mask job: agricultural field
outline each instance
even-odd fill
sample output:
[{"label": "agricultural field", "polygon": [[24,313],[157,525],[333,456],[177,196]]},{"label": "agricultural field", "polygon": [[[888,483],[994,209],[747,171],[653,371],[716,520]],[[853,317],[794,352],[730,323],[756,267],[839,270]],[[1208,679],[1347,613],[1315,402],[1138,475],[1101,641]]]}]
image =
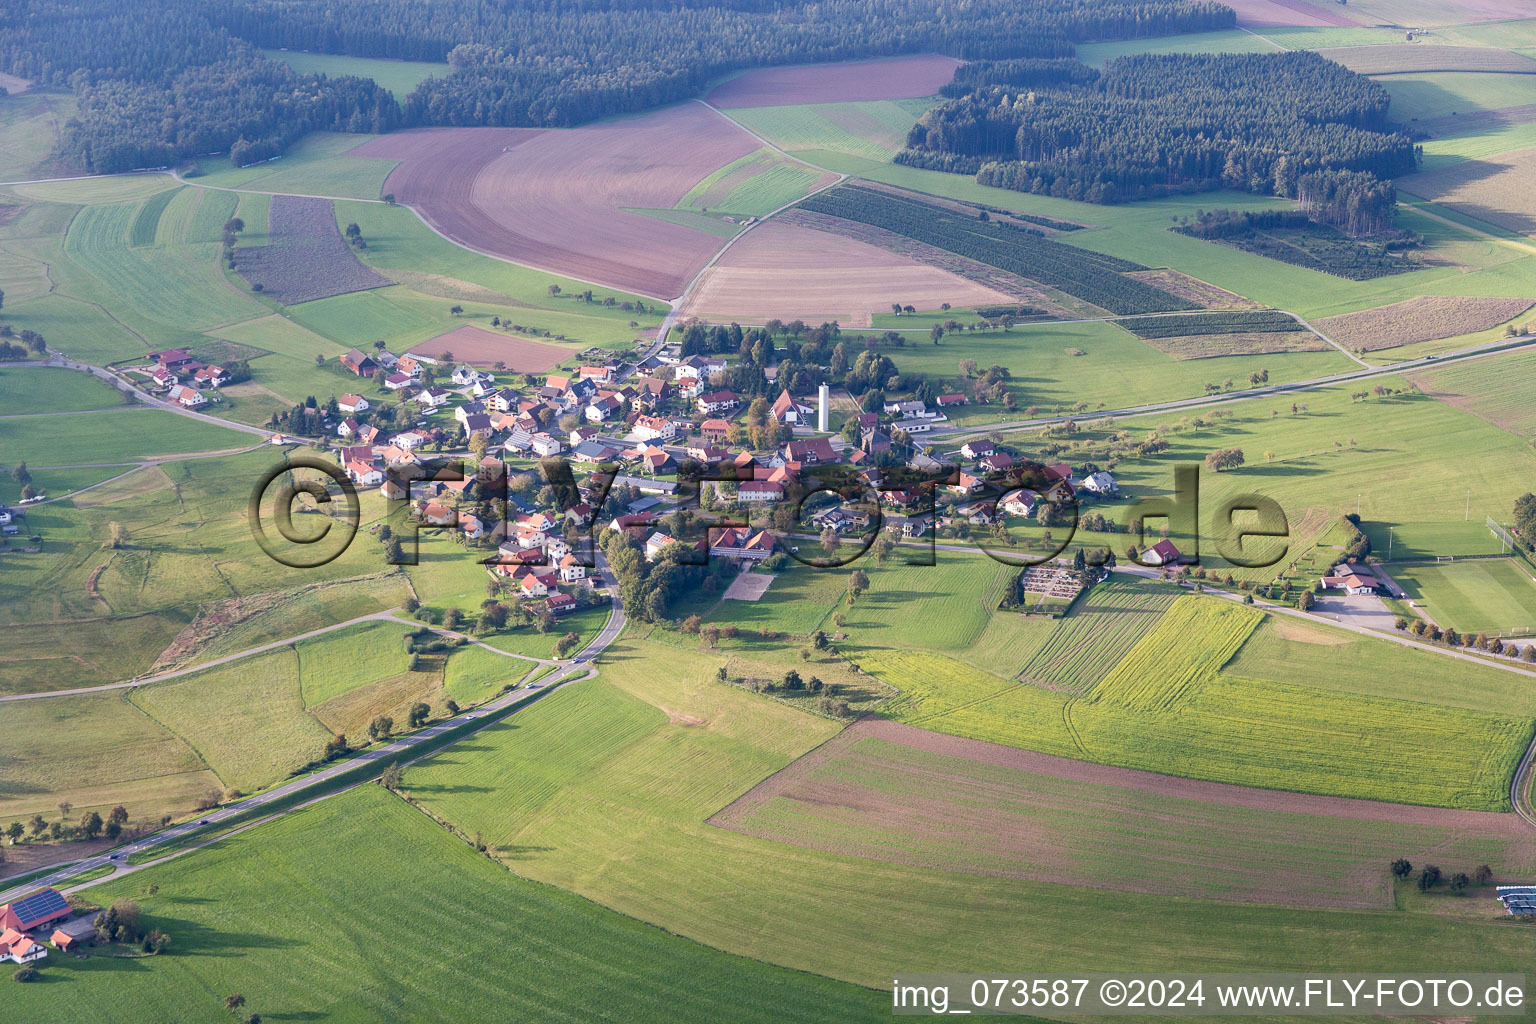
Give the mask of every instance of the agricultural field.
[{"label": "agricultural field", "polygon": [[1120,315],[1192,308],[1190,303],[1125,275],[1129,271],[1146,270],[1145,266],[1107,255],[1097,255],[1048,239],[990,222],[984,227],[974,218],[911,196],[857,186],[841,186],[806,199],[800,207],[809,211],[881,228],[1061,290]]},{"label": "agricultural field", "polygon": [[[105,881],[85,894],[99,904],[127,894],[140,903],[147,923],[172,933],[176,951],[151,960],[50,957],[48,977],[68,984],[72,998],[59,1002],[56,984],[17,986],[10,1002],[18,1012],[73,1024],[115,1015],[142,1020],[161,1016],[167,1007],[208,1006],[207,1014],[222,1013],[219,994],[240,991],[250,1009],[277,1021],[291,1015],[427,1021],[449,1014],[468,1021],[496,1015],[509,1005],[563,1007],[585,1019],[649,1022],[730,1017],[744,1021],[876,1020],[888,1012],[879,993],[712,950],[505,871],[393,795],[376,786],[365,786],[123,882]],[[486,971],[482,949],[456,940],[468,929],[519,963],[516,971]],[[419,970],[419,950],[399,940],[399,922],[407,920],[420,939],[439,949],[430,971]],[[368,878],[367,900],[358,899],[358,878]]]},{"label": "agricultural field", "polygon": [[409,668],[410,656],[405,652],[404,639],[410,627],[392,622],[375,621],[339,630],[299,642],[294,647],[298,657],[300,688],[304,705],[312,708],[360,686],[403,673]]},{"label": "agricultural field", "polygon": [[236,247],[237,273],[265,296],[286,305],[392,285],[391,281],[362,264],[338,230],[333,205],[329,200],[279,195],[271,202],[268,244],[258,247]]},{"label": "agricultural field", "polygon": [[446,63],[426,61],[382,59],[290,50],[268,50],[261,51],[268,58],[286,63],[300,74],[323,74],[330,77],[353,76],[370,78],[393,93],[401,101],[423,81],[430,77],[445,77],[450,70]]},{"label": "agricultural field", "polygon": [[250,447],[260,439],[166,411],[141,407],[124,407],[101,411],[0,418],[0,448],[9,460],[42,466],[55,465],[120,464],[151,456],[196,452],[238,450]]},{"label": "agricultural field", "polygon": [[280,158],[238,169],[226,161],[202,161],[187,179],[190,184],[211,188],[236,189],[276,194],[285,193],[347,199],[379,200],[384,192],[384,182],[395,166],[395,159],[367,152],[368,141],[374,136],[315,131],[286,150]]},{"label": "agricultural field", "polygon": [[[1321,954],[1343,970],[1431,968],[1446,942],[1464,943],[1471,927],[1489,964],[1523,964],[1525,937],[1491,919],[1448,919],[1417,905],[1406,913],[1331,911],[1142,894],[934,869],[769,841],[709,825],[706,820],[770,775],[835,735],[836,725],[712,679],[720,659],[706,654],[680,662],[673,647],[624,638],[613,648],[600,680],[571,685],[477,737],[475,743],[407,770],[406,789],[467,832],[481,830],[493,853],[525,877],[544,881],[706,944],[870,986],[887,985],[892,962],[926,962],[938,948],[955,964],[1025,956],[1045,970],[1069,970],[1085,956],[1153,969],[1175,947],[1187,969],[1303,969]],[[1081,921],[1110,915],[1117,927],[1082,932]],[[486,779],[517,780],[499,787]]]},{"label": "agricultural field", "polygon": [[10,181],[67,175],[73,170],[56,155],[63,125],[78,112],[75,98],[70,94],[29,90],[19,94],[0,96],[0,180]]},{"label": "agricultural field", "polygon": [[6,416],[46,412],[73,412],[112,409],[123,405],[123,398],[112,386],[89,374],[62,368],[9,366],[0,362],[0,407]]},{"label": "agricultural field", "polygon": [[[134,230],[142,210],[157,205],[158,196],[136,203],[97,204],[85,207],[73,220],[65,239],[64,253],[96,283],[82,297],[101,302],[119,316],[138,314],[137,322],[200,330],[262,314],[266,309],[225,282],[219,270],[219,228],[235,208],[233,196],[183,188],[157,216],[153,244],[135,244]],[[199,215],[205,201],[216,216]]]},{"label": "agricultural field", "polygon": [[[1185,610],[1170,613],[1083,699],[1000,678],[934,654],[865,649],[849,654],[861,667],[902,692],[882,712],[907,725],[1059,756],[1219,782],[1311,793],[1483,810],[1506,809],[1508,776],[1533,733],[1531,718],[1477,712],[1230,676],[1217,672],[1259,622],[1257,612],[1187,596]],[[1169,650],[1178,661],[1175,676],[1136,674],[1146,662],[1163,663]],[[1218,633],[1209,637],[1173,631],[1185,620],[1217,622]],[[1352,737],[1348,753],[1337,748],[1340,732]]]},{"label": "agricultural field", "polygon": [[500,692],[503,687],[515,684],[529,674],[529,663],[494,653],[476,645],[470,645],[455,651],[448,660],[443,683],[445,695],[465,706],[486,700]]},{"label": "agricultural field", "polygon": [[[1224,670],[1233,676],[1396,700],[1411,701],[1496,714],[1509,713],[1536,717],[1536,697],[1523,673],[1461,662],[1456,663],[1454,685],[1448,685],[1445,656],[1344,631],[1320,619],[1312,622],[1279,616],[1266,619],[1252,634]],[[1341,663],[1369,663],[1374,670],[1367,673],[1342,673],[1336,670]]]},{"label": "agricultural field", "polygon": [[870,325],[872,314],[898,302],[932,310],[947,302],[957,307],[1002,302],[1012,297],[1002,291],[906,256],[838,234],[775,221],[754,229],[704,272],[682,309],[691,315],[717,319],[741,319],[758,323],[775,318],[823,322],[833,320],[852,326]]},{"label": "agricultural field", "polygon": [[1402,181],[1405,190],[1473,218],[1522,235],[1536,234],[1536,209],[1527,201],[1524,185],[1536,171],[1536,147],[1464,161],[1410,176]]},{"label": "agricultural field", "polygon": [[1154,629],[1180,592],[1175,587],[1153,583],[1113,579],[1092,589],[1065,617],[1053,625],[1042,644],[1017,676],[1025,681],[1042,687],[1082,694],[1092,689],[1116,664],[1124,654]]},{"label": "agricultural field", "polygon": [[535,373],[552,368],[572,354],[570,350],[505,335],[474,326],[467,326],[454,329],[415,346],[411,353],[438,356],[445,352],[451,353],[457,361],[485,367],[500,363],[511,373]]},{"label": "agricultural field", "polygon": [[1458,336],[1491,329],[1512,320],[1530,308],[1533,300],[1522,298],[1425,296],[1377,308],[1322,319],[1314,325],[1330,338],[1352,351],[1368,352]]},{"label": "agricultural field", "polygon": [[1396,44],[1322,48],[1318,51],[1322,56],[1361,74],[1374,76],[1407,73],[1448,72],[1536,74],[1536,60],[1511,51],[1492,48],[1433,44],[1403,43]]},{"label": "agricultural field", "polygon": [[1209,899],[1393,909],[1393,889],[1383,865],[1410,851],[1468,865],[1488,862],[1501,877],[1516,877],[1536,864],[1536,840],[1509,815],[1428,809],[1251,790],[1088,764],[932,733],[873,718],[863,720],[757,786],[710,819],[714,825],[770,840],[888,862],[991,876]]},{"label": "agricultural field", "polygon": [[1536,386],[1536,351],[1503,355],[1490,359],[1468,360],[1433,369],[1415,372],[1410,378],[1425,394],[1481,417],[1491,423],[1522,437],[1536,438],[1536,405],[1527,398]]},{"label": "agricultural field", "polygon": [[835,180],[835,176],[789,160],[765,147],[722,167],[693,186],[677,204],[677,209],[748,218],[763,216],[793,202],[819,187]]},{"label": "agricultural field", "polygon": [[332,732],[306,711],[299,684],[298,657],[288,648],[255,656],[166,682],[134,689],[131,702],[147,716],[184,740],[225,785],[248,793],[272,784],[318,756]]},{"label": "agricultural field", "polygon": [[770,107],[824,103],[892,100],[931,96],[952,79],[958,61],[934,53],[904,57],[755,69],[732,76],[705,95],[705,102],[720,108]]},{"label": "agricultural field", "polygon": [[702,104],[683,104],[629,119],[571,129],[428,129],[380,137],[356,152],[400,160],[383,187],[400,201],[416,207],[429,223],[471,249],[663,301],[676,296],[720,246],[716,235],[625,211],[629,208],[673,208],[705,176],[761,148],[757,141]]},{"label": "agricultural field", "polygon": [[1466,558],[1444,563],[1393,564],[1389,567],[1392,577],[1417,604],[1439,625],[1466,633],[1509,634],[1513,632],[1536,633],[1536,583],[1529,564],[1517,557],[1500,558]]},{"label": "agricultural field", "polygon": [[1392,97],[1391,114],[1395,121],[1410,124],[1416,121],[1432,121],[1485,111],[1524,106],[1536,102],[1536,79],[1529,75],[1460,73],[1413,73],[1389,76],[1382,82]]},{"label": "agricultural field", "polygon": [[780,148],[819,165],[828,165],[828,155],[850,157],[873,162],[888,162],[905,144],[907,133],[920,117],[935,101],[927,98],[915,100],[885,100],[781,106],[761,106],[726,110],[728,116]]},{"label": "agricultural field", "polygon": [[0,821],[24,820],[39,812],[51,820],[59,818],[58,802],[68,800],[77,816],[95,810],[104,815],[117,803],[123,803],[137,819],[157,818],[160,813],[186,812],[220,780],[186,742],[140,712],[120,691],[98,694],[43,698],[6,704],[0,719],[0,748],[8,753],[0,768]]}]

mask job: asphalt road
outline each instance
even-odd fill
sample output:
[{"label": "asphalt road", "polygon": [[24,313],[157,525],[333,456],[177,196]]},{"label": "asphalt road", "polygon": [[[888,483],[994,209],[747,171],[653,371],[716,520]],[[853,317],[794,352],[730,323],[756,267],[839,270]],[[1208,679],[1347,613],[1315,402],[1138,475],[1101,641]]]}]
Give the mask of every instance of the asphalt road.
[{"label": "asphalt road", "polygon": [[[223,821],[253,808],[259,808],[325,782],[364,763],[386,763],[394,761],[404,765],[422,755],[412,752],[452,729],[474,720],[499,718],[499,712],[531,700],[535,696],[594,675],[590,663],[618,638],[626,619],[616,590],[611,596],[611,614],[600,633],[567,664],[559,677],[516,690],[450,719],[446,719],[381,747],[371,748],[322,768],[314,773],[211,811],[194,820],[177,824],[101,854],[59,866],[54,871],[0,894],[0,903],[17,895],[55,884],[93,868],[110,865],[116,868],[112,877],[120,877],[169,858],[136,865],[126,863],[129,857],[168,844],[207,824]],[[224,836],[214,837],[206,842],[169,854],[171,858],[218,841]],[[390,613],[380,613],[337,625],[331,629],[370,619],[391,617]],[[598,553],[598,571],[607,571],[606,560]],[[318,794],[316,800],[336,794]],[[276,645],[293,642],[293,637]],[[275,816],[298,808],[288,808]]]}]

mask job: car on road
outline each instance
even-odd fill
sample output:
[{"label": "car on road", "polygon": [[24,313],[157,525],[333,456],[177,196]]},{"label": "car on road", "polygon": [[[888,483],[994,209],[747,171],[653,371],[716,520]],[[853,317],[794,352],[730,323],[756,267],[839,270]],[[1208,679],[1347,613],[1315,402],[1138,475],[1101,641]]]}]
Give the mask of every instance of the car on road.
[{"label": "car on road", "polygon": [[210,824],[210,819],[203,819],[198,822],[199,825],[206,825]]}]

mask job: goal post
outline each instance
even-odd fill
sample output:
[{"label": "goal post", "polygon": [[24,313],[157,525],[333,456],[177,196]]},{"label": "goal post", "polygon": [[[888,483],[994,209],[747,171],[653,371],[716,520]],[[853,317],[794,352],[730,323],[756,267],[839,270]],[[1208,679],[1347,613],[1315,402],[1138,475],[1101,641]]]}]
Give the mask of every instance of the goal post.
[{"label": "goal post", "polygon": [[1517,549],[1514,539],[1505,528],[1490,516],[1487,516],[1485,520],[1487,526],[1495,537],[1499,539],[1504,549],[1501,553],[1506,553]]},{"label": "goal post", "polygon": [[1436,555],[1436,562],[1455,562],[1455,556],[1453,555]]}]

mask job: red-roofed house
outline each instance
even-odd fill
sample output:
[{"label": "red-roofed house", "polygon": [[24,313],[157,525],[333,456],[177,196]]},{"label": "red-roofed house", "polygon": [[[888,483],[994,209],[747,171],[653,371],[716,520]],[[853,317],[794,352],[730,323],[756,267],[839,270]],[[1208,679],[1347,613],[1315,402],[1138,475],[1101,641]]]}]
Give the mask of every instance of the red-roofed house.
[{"label": "red-roofed house", "polygon": [[1330,575],[1322,577],[1321,582],[1325,589],[1338,589],[1352,595],[1363,594],[1374,594],[1378,588],[1379,582],[1373,574],[1358,574],[1346,565],[1338,565]]},{"label": "red-roofed house", "polygon": [[553,593],[548,596],[545,603],[547,607],[555,616],[576,610],[577,605],[575,597],[569,594]]},{"label": "red-roofed house", "polygon": [[1182,557],[1181,552],[1168,539],[1163,539],[1146,549],[1141,555],[1141,561],[1145,564],[1159,566],[1163,566],[1175,563]]},{"label": "red-roofed house", "polygon": [[52,921],[70,916],[71,909],[60,893],[54,888],[45,888],[9,903],[0,905],[0,929],[11,929],[21,932],[33,931]]},{"label": "red-roofed house", "polygon": [[341,412],[349,414],[366,410],[371,407],[367,400],[361,396],[354,394],[343,394],[338,400],[338,408]]}]

